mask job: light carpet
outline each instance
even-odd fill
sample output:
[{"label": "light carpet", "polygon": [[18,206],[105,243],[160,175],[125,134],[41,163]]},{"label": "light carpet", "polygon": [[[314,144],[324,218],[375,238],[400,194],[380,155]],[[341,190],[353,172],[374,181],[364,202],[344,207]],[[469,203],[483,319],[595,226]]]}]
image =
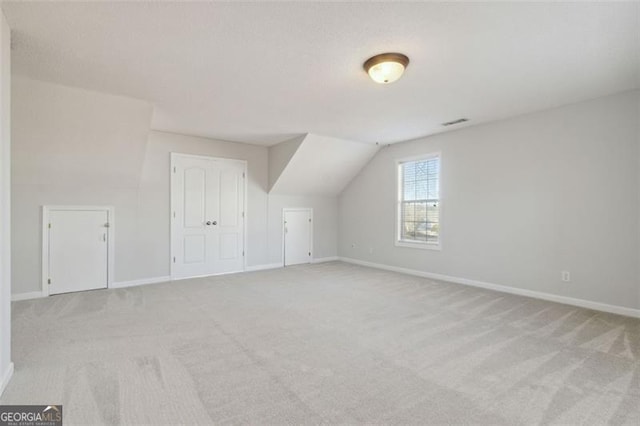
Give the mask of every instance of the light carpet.
[{"label": "light carpet", "polygon": [[640,320],[532,299],[337,262],[125,288],[69,294],[13,303],[13,355],[16,371],[0,402],[4,404],[64,404],[64,424],[336,424],[623,424],[640,425]]}]

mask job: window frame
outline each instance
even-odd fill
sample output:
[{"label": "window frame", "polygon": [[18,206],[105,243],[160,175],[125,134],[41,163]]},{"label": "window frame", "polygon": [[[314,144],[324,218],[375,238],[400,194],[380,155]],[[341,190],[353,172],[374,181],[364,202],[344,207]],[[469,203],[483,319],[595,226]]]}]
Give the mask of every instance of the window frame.
[{"label": "window frame", "polygon": [[[442,251],[442,216],[443,207],[442,198],[442,187],[441,183],[442,169],[442,155],[440,151],[409,157],[395,159],[396,189],[396,199],[395,238],[394,244],[398,247],[413,248]],[[439,161],[438,176],[438,206],[439,218],[438,222],[439,226],[438,238],[438,242],[436,243],[426,241],[424,242],[401,239],[401,228],[402,224],[401,219],[402,215],[403,187],[402,164],[410,162],[415,162],[433,159],[437,157]]]}]

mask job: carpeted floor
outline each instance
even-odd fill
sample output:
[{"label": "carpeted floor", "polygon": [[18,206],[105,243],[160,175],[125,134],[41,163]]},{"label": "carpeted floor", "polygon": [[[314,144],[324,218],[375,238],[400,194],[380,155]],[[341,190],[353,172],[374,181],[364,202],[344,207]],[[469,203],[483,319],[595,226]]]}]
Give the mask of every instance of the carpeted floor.
[{"label": "carpeted floor", "polygon": [[0,404],[64,404],[64,424],[200,424],[225,423],[278,424],[302,423],[451,424],[640,424],[640,320],[342,263],[329,263],[113,290],[93,291],[13,303],[13,354],[16,370]]}]

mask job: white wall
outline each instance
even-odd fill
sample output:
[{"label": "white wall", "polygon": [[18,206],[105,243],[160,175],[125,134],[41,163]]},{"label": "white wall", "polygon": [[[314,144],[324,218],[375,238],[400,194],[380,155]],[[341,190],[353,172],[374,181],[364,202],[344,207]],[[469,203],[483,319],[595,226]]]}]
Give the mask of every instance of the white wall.
[{"label": "white wall", "polygon": [[[170,224],[170,199],[168,190],[170,181],[170,152],[176,152],[246,160],[248,164],[248,211],[247,236],[248,240],[247,261],[248,266],[270,265],[282,262],[282,207],[313,207],[316,220],[314,242],[315,257],[335,257],[337,253],[337,197],[306,197],[270,195],[267,193],[269,176],[268,149],[262,146],[229,142],[155,131],[151,130],[144,163],[140,191],[139,214],[149,219],[138,223],[139,240],[145,244],[139,249],[145,254],[144,269],[139,271],[137,275],[141,278],[152,276],[153,273],[168,275],[170,246],[168,235]],[[166,229],[167,236],[157,234],[157,229]]]},{"label": "white wall", "polygon": [[270,247],[268,264],[282,263],[283,237],[283,221],[282,212],[283,208],[313,208],[313,251],[312,255],[314,260],[337,257],[338,202],[338,197],[275,195],[270,193],[268,202],[269,216],[269,224],[268,228]]},{"label": "white wall", "polygon": [[11,361],[11,265],[10,224],[11,203],[10,194],[10,142],[11,78],[10,55],[10,30],[3,15],[0,11],[0,161],[0,395],[4,389],[13,371],[13,365]]},{"label": "white wall", "polygon": [[144,245],[139,249],[146,255],[145,263],[137,273],[135,277],[140,278],[165,275],[170,275],[170,266],[168,262],[170,254],[170,152],[246,160],[248,167],[247,245],[247,265],[267,264],[267,209],[266,211],[268,168],[266,147],[207,139],[162,132],[150,131],[143,169],[143,174],[140,189],[139,210],[141,217],[148,218],[138,224],[139,241]]},{"label": "white wall", "polygon": [[268,148],[269,174],[269,191],[271,190],[299,147],[306,137],[306,134],[298,137],[288,140],[272,146]]},{"label": "white wall", "polygon": [[[638,262],[640,254],[640,142],[638,119],[640,92],[636,91],[402,143],[382,149],[343,192],[339,200],[339,255],[360,260],[632,308],[640,308]],[[394,240],[396,197],[395,159],[435,152],[442,152],[442,251],[395,247]],[[560,270],[570,270],[573,282],[563,283],[560,279]]]},{"label": "white wall", "polygon": [[12,131],[14,143],[12,153],[12,206],[13,294],[40,291],[41,285],[41,208],[43,204],[84,205],[113,205],[115,209],[115,281],[123,280],[135,274],[136,262],[139,256],[136,238],[138,192],[152,110],[151,105],[146,102],[45,83],[14,76],[12,85],[15,95],[12,99]]},{"label": "white wall", "polygon": [[[640,146],[640,94],[638,94],[636,101],[636,116],[635,120],[636,126],[636,136],[638,140],[638,145]],[[638,251],[637,267],[638,269],[638,275],[640,278],[640,248]],[[638,201],[640,205],[640,172],[638,174]],[[638,306],[640,306],[640,281],[637,290],[637,294]],[[638,168],[640,171],[640,148],[638,150]],[[640,241],[640,225],[638,228],[638,238]],[[640,223],[640,211],[638,213],[639,215],[638,220]]]},{"label": "white wall", "polygon": [[206,139],[148,130],[153,108],[148,102],[93,92],[17,77],[13,82],[13,218],[13,295],[40,291],[41,245],[40,207],[44,204],[102,204],[115,206],[115,281],[120,282],[169,276],[170,243],[170,152],[176,152],[248,160],[248,266],[281,263],[281,207],[314,207],[318,228],[314,251],[327,257],[337,256],[337,197],[275,197],[272,203],[267,193],[269,176],[268,151],[267,147]]}]

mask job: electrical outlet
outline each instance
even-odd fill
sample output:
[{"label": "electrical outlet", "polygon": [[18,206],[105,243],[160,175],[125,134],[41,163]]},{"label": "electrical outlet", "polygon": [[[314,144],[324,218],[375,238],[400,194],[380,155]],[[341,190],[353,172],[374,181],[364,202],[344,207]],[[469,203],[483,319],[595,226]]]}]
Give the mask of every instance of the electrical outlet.
[{"label": "electrical outlet", "polygon": [[570,272],[568,271],[561,271],[561,280],[564,282],[570,282],[571,280]]}]

